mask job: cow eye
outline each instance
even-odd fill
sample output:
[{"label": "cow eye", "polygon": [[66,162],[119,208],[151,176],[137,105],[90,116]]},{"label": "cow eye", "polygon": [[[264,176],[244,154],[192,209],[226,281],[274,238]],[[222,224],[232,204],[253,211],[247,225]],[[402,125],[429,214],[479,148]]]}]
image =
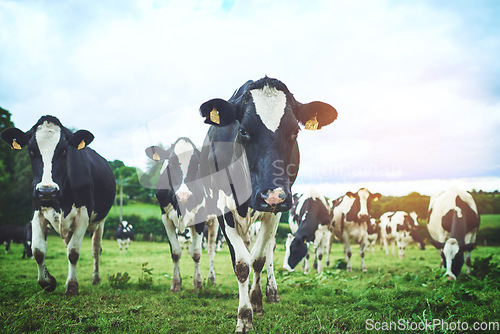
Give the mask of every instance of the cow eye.
[{"label": "cow eye", "polygon": [[250,139],[250,137],[248,133],[245,128],[240,128],[239,131],[241,137],[246,140]]},{"label": "cow eye", "polygon": [[290,140],[293,142],[297,140],[297,133],[295,133],[290,136]]}]

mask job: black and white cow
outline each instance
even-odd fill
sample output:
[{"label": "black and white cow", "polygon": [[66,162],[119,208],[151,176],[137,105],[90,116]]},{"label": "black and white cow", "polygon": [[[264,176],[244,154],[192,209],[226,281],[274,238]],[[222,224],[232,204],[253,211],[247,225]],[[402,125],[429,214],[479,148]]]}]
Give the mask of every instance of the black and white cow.
[{"label": "black and white cow", "polygon": [[386,254],[389,256],[388,243],[391,243],[392,247],[392,255],[395,255],[395,243],[398,248],[398,254],[400,258],[404,258],[404,252],[409,243],[413,241],[417,242],[423,251],[425,248],[424,240],[420,233],[418,224],[417,215],[415,212],[408,213],[404,211],[397,211],[395,212],[386,212],[380,217],[381,233],[381,240],[385,248]]},{"label": "black and white cow", "polygon": [[200,269],[200,261],[202,250],[202,241],[205,221],[209,228],[208,250],[210,261],[210,266],[208,280],[215,284],[214,258],[215,254],[215,242],[219,224],[215,215],[209,216],[207,209],[210,200],[200,176],[200,153],[190,139],[183,137],[178,139],[169,149],[165,150],[157,146],[153,146],[146,149],[146,154],[153,160],[163,164],[156,194],[162,213],[162,221],[166,230],[171,250],[171,255],[174,267],[171,291],[179,291],[181,287],[181,278],[179,268],[179,262],[182,252],[182,246],[179,242],[177,231],[184,231],[189,227],[191,234],[191,240],[190,253],[195,265],[193,282],[195,290],[202,286],[203,281]]},{"label": "black and white cow", "polygon": [[45,234],[48,223],[61,236],[66,245],[69,264],[68,277],[66,283],[66,295],[78,294],[78,284],[76,272],[76,266],[80,253],[81,244],[86,231],[93,231],[92,244],[92,252],[94,260],[93,284],[97,284],[100,280],[98,267],[104,223],[106,217],[114,201],[116,186],[114,175],[106,160],[88,146],[95,137],[88,130],[80,130],[74,133],[64,127],[55,116],[43,116],[29,131],[24,132],[16,128],[10,128],[3,131],[0,137],[15,150],[27,146],[31,161],[33,176],[33,197],[34,213],[32,221],[32,250],[38,266],[38,284],[49,292],[56,288],[56,279],[49,274],[45,262],[47,245]]},{"label": "black and white cow", "polygon": [[[215,99],[205,102],[200,108],[201,115],[205,118],[205,122],[212,125],[208,131],[202,152],[202,161],[206,161],[203,176],[208,176],[207,183],[217,197],[218,216],[230,250],[234,270],[239,286],[239,302],[236,332],[245,332],[253,329],[253,312],[262,313],[262,293],[260,284],[261,272],[266,262],[268,277],[266,291],[268,302],[275,302],[279,300],[276,281],[272,267],[273,248],[275,244],[275,236],[281,212],[289,210],[292,203],[291,186],[294,182],[298,171],[299,157],[297,142],[300,123],[307,129],[318,129],[333,122],[337,116],[336,110],[329,105],[321,102],[299,103],[284,84],[278,80],[266,77],[257,81],[248,81],[236,91],[229,100]],[[244,240],[250,226],[257,220],[261,220],[261,227],[256,241],[251,250],[247,249]],[[249,290],[249,275],[253,268],[254,279]],[[225,179],[230,186],[221,186]]]},{"label": "black and white cow", "polygon": [[331,245],[334,237],[340,242],[344,243],[344,253],[347,264],[347,271],[352,271],[351,258],[352,252],[350,244],[351,240],[360,245],[361,267],[363,271],[367,271],[364,258],[365,250],[368,244],[368,236],[371,217],[369,213],[371,205],[371,201],[377,201],[382,195],[378,193],[374,194],[370,193],[367,189],[361,188],[356,193],[348,192],[343,196],[330,202],[333,209],[333,233],[328,247],[327,264],[328,266],[330,257]]},{"label": "black and white cow", "polygon": [[[317,191],[310,189],[307,193],[301,196],[295,209],[295,215],[299,226],[294,235],[289,234],[287,241],[285,245],[286,249],[283,267],[289,271],[293,271],[297,264],[303,259],[307,261],[308,243],[313,241],[313,251],[315,255],[315,261],[317,272],[321,274],[322,268],[321,264],[323,255],[327,250],[331,235],[330,226],[332,222],[332,211],[324,196],[320,195]],[[306,262],[304,268],[307,273],[308,270],[308,263]]]},{"label": "black and white cow", "polygon": [[124,252],[123,251],[123,247],[125,247],[125,251],[128,251],[128,248],[131,241],[135,239],[134,236],[133,228],[132,224],[131,224],[124,220],[118,226],[116,234],[116,239],[120,249],[120,253]]},{"label": "black and white cow", "polygon": [[14,225],[0,226],[0,243],[3,243],[6,247],[6,254],[10,249],[10,245],[12,242],[16,243],[23,244],[24,248],[22,257],[23,259],[27,256],[32,258],[31,242],[32,244],[32,233],[31,222],[24,226]]},{"label": "black and white cow", "polygon": [[471,273],[471,251],[475,246],[476,236],[480,223],[480,217],[474,199],[467,191],[454,187],[449,190],[432,195],[430,199],[427,228],[433,245],[441,251],[442,267],[446,268],[446,273],[450,279],[455,279],[460,274],[464,261],[464,256],[467,267],[467,273]]}]

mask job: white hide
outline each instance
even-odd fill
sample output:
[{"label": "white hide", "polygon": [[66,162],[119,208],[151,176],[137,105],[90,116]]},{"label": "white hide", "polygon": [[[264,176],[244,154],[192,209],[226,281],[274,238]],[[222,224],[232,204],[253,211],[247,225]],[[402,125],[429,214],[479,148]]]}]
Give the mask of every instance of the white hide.
[{"label": "white hide", "polygon": [[286,101],[286,95],[281,91],[273,87],[266,86],[261,89],[256,89],[249,91],[251,92],[257,115],[259,116],[263,123],[270,131],[275,132],[279,126],[281,120],[285,113]]}]

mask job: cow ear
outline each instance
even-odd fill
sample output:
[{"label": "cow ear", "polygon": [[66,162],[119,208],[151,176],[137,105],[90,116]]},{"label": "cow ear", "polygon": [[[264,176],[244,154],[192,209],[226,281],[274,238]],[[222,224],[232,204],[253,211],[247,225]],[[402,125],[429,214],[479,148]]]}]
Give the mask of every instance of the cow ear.
[{"label": "cow ear", "polygon": [[431,238],[430,239],[431,244],[435,247],[440,250],[443,249],[444,245],[445,244],[434,240]]},{"label": "cow ear", "polygon": [[17,128],[9,128],[4,130],[1,134],[1,139],[11,146],[12,150],[13,149],[19,150],[27,144],[29,140],[29,136],[24,132],[21,130]]},{"label": "cow ear", "polygon": [[164,161],[168,159],[170,155],[170,149],[166,150],[158,146],[153,146],[146,148],[145,152],[146,154],[151,160],[159,162]]},{"label": "cow ear", "polygon": [[327,125],[333,122],[337,117],[337,110],[328,104],[319,101],[315,101],[307,104],[298,103],[298,108],[294,108],[294,113],[298,121],[303,124],[305,129],[310,130],[318,130]]},{"label": "cow ear", "polygon": [[380,193],[376,193],[371,195],[373,201],[375,202],[379,200],[382,196]]},{"label": "cow ear", "polygon": [[75,147],[79,150],[84,148],[88,146],[94,139],[94,135],[90,132],[86,130],[80,130],[76,132],[75,132],[70,140],[70,144]]},{"label": "cow ear", "polygon": [[347,192],[346,195],[350,198],[352,199],[355,198],[355,194],[351,192]]},{"label": "cow ear", "polygon": [[234,106],[228,102],[222,99],[213,99],[206,102],[201,105],[200,110],[201,116],[205,118],[205,123],[217,126],[223,126],[227,125],[231,123],[237,119],[237,114],[236,110]]}]

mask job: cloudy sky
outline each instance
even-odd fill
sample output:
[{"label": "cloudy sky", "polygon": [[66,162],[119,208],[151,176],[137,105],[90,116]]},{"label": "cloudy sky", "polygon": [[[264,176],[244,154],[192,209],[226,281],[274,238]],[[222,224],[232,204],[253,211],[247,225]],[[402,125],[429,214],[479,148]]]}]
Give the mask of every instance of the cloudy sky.
[{"label": "cloudy sky", "polygon": [[200,146],[208,129],[197,111],[203,102],[216,97],[228,99],[236,89],[249,79],[257,80],[265,75],[281,79],[300,102],[318,100],[329,103],[339,111],[338,120],[319,131],[300,131],[301,165],[296,190],[314,184],[331,196],[362,186],[387,194],[403,195],[413,191],[429,193],[458,181],[469,188],[489,190],[500,188],[500,2],[494,1],[368,1],[292,0],[274,1],[214,0],[17,1],[0,0],[0,106],[10,111],[17,127],[27,131],[44,113],[56,116],[69,128],[91,130],[96,137],[91,146],[109,160],[119,159],[132,166],[142,167],[146,165],[145,147],[160,142],[167,146],[180,136],[187,136]]}]

